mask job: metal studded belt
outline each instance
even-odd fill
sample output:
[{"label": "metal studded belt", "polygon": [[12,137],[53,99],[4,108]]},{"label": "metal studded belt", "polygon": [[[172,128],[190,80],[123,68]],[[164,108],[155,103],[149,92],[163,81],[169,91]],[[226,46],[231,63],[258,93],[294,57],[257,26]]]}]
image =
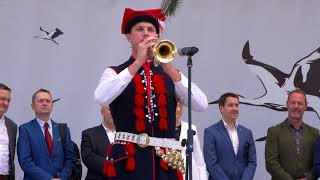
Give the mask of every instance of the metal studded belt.
[{"label": "metal studded belt", "polygon": [[177,142],[174,138],[165,138],[151,137],[147,135],[149,134],[143,133],[139,134],[135,134],[126,132],[116,132],[114,141],[123,141],[135,143],[139,146],[143,148],[150,146],[158,147],[175,149],[179,150],[183,150],[185,149],[181,144],[178,140]]}]

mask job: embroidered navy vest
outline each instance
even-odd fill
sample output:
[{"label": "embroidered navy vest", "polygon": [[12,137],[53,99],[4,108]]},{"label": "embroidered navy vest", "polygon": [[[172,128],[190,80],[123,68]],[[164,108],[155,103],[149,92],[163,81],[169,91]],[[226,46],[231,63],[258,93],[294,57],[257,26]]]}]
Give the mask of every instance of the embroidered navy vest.
[{"label": "embroidered navy vest", "polygon": [[[161,66],[155,67],[151,62],[150,67],[151,73],[151,77],[156,76],[161,77],[163,81],[163,85],[166,91],[165,97],[166,103],[166,112],[159,112],[158,104],[159,98],[155,92],[153,85],[156,82],[151,82],[151,87],[152,93],[151,98],[152,102],[152,112],[150,113],[148,109],[146,81],[145,74],[143,67],[140,68],[136,75],[140,76],[142,81],[144,81],[140,84],[144,86],[143,101],[144,104],[142,108],[145,116],[144,118],[145,132],[150,136],[157,137],[174,138],[175,124],[176,118],[175,114],[176,110],[176,106],[175,87],[173,82],[169,76],[164,71]],[[137,116],[134,112],[136,107],[135,99],[136,95],[136,89],[137,83],[134,82],[134,78],[119,96],[110,104],[110,108],[116,128],[116,132],[128,132],[138,134],[142,132],[138,132],[136,126]],[[110,67],[113,69],[118,73],[119,73],[133,63],[134,59],[130,58],[129,60],[124,63],[120,65],[115,67]],[[161,130],[159,127],[160,116],[166,113],[167,130]]]}]

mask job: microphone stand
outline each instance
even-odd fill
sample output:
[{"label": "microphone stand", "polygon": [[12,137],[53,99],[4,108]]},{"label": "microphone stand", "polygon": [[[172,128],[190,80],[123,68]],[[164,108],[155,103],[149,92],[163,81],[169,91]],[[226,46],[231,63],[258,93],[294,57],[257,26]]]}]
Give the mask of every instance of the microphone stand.
[{"label": "microphone stand", "polygon": [[[192,161],[193,143],[193,135],[195,135],[195,131],[192,130],[192,123],[191,104],[191,76],[192,60],[192,56],[188,56],[187,67],[188,65],[188,128],[187,135],[186,154],[186,169],[185,180],[193,180],[192,179]],[[189,179],[188,178],[189,175]]]}]

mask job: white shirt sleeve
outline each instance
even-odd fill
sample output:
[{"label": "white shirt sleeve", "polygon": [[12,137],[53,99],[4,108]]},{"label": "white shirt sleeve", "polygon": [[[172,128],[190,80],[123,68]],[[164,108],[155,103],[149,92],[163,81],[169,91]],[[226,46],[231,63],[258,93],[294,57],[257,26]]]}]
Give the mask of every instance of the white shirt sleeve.
[{"label": "white shirt sleeve", "polygon": [[107,68],[103,73],[101,78],[99,82],[99,84],[94,93],[94,98],[96,102],[102,106],[107,106],[118,96],[119,96],[128,85],[131,81],[133,77],[130,73],[127,67],[126,69],[125,69],[118,74],[111,68]]},{"label": "white shirt sleeve", "polygon": [[[99,84],[94,93],[94,97],[96,102],[102,106],[108,106],[115,98],[121,94],[131,81],[134,76],[132,76],[127,68],[122,71],[118,74],[111,68],[107,68],[102,75],[101,80],[100,78]],[[196,111],[201,111],[205,110],[208,106],[207,98],[205,94],[200,90],[196,84],[191,83],[192,103],[192,109]],[[175,92],[179,100],[185,105],[187,105],[188,89],[188,81],[186,77],[181,73],[181,81],[174,83],[175,87]]]},{"label": "white shirt sleeve", "polygon": [[[191,104],[192,110],[197,111],[204,111],[208,106],[207,98],[206,96],[199,88],[196,84],[191,82]],[[180,71],[181,77],[181,81],[175,82],[175,92],[180,102],[182,102],[186,107],[188,103],[188,80]]]}]

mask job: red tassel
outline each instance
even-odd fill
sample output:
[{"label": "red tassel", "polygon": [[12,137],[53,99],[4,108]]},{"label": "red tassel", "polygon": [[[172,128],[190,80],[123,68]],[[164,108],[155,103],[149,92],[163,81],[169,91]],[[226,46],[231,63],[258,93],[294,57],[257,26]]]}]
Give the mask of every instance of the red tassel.
[{"label": "red tassel", "polygon": [[145,123],[143,119],[136,119],[135,121],[135,125],[136,131],[141,132],[145,132],[146,128],[146,127]]},{"label": "red tassel", "polygon": [[104,173],[107,177],[108,176],[109,162],[107,159],[104,163],[103,168],[103,175]]},{"label": "red tassel", "polygon": [[135,147],[133,143],[127,143],[125,146],[125,150],[127,155],[130,156],[134,156],[136,152],[135,149]]},{"label": "red tassel", "polygon": [[107,172],[108,177],[113,178],[111,177],[116,177],[116,171],[114,166],[112,162],[110,162],[108,169],[108,174]]},{"label": "red tassel", "polygon": [[[168,165],[161,157],[160,162],[160,166],[164,171],[168,171]],[[167,150],[166,148],[160,148],[163,150],[164,154],[166,154]]]},{"label": "red tassel", "polygon": [[176,172],[177,178],[177,180],[183,180],[183,176],[182,172],[177,170]]},{"label": "red tassel", "polygon": [[135,158],[134,157],[130,157],[127,159],[126,166],[126,170],[129,171],[134,171],[135,169]]},{"label": "red tassel", "polygon": [[166,164],[162,158],[161,158],[160,162],[160,166],[164,171],[168,171],[168,167],[167,162]]},{"label": "red tassel", "polygon": [[135,147],[133,143],[128,143],[125,145],[125,149],[126,153],[129,157],[127,160],[126,165],[126,170],[129,171],[134,171],[135,169],[135,158],[132,156],[134,156],[136,152]]},{"label": "red tassel", "polygon": [[167,121],[165,118],[160,118],[159,124],[159,128],[161,131],[165,131],[168,130],[168,126]]}]

